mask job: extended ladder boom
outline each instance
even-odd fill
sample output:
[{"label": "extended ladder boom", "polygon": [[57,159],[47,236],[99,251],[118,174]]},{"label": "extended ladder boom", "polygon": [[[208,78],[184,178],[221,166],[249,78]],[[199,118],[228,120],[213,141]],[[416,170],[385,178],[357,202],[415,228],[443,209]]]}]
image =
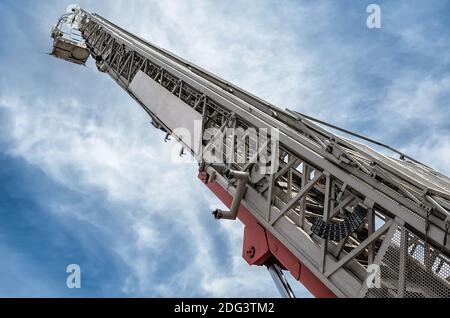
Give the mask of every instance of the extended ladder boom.
[{"label": "extended ladder boom", "polygon": [[[243,256],[249,264],[287,269],[316,296],[333,297],[450,297],[450,243],[447,239],[450,222],[450,179],[428,167],[403,154],[397,159],[386,156],[361,143],[339,136],[324,129],[322,124],[297,112],[282,110],[184,60],[126,31],[98,15],[81,10],[75,11],[77,24],[85,43],[99,70],[106,73],[134,98],[152,118],[154,125],[176,138],[198,161],[200,166],[199,177],[212,191],[230,207],[230,211],[215,211],[215,217],[238,218],[245,224]],[[381,274],[381,284],[367,284],[366,280],[373,270]],[[253,152],[249,144],[262,141],[262,146]],[[238,136],[246,138],[242,144]],[[267,160],[253,160],[262,157]]]}]

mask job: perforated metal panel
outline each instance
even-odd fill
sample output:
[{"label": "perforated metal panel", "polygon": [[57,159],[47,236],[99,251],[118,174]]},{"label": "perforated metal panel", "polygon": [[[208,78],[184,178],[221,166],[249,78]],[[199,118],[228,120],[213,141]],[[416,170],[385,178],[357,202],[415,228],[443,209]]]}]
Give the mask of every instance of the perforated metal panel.
[{"label": "perforated metal panel", "polygon": [[381,278],[381,288],[369,288],[365,297],[372,298],[387,298],[396,297],[419,298],[450,298],[450,259],[407,230],[399,227],[391,239],[391,243],[384,255],[380,264]]}]

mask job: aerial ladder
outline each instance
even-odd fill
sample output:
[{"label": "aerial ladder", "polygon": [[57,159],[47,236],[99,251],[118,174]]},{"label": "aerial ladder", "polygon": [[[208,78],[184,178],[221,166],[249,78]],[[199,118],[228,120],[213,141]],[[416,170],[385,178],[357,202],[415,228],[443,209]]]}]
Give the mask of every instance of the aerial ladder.
[{"label": "aerial ladder", "polygon": [[[97,14],[89,13],[77,6],[72,6],[53,29],[54,46],[53,55],[78,64],[85,64],[89,55],[93,58],[99,71],[108,75],[138,103],[152,119],[153,125],[178,141],[199,164],[198,178],[230,209],[226,211],[218,209],[211,214],[217,219],[239,220],[244,224],[243,257],[250,265],[266,266],[283,297],[295,297],[283,273],[288,272],[316,297],[450,297],[450,242],[448,238],[450,223],[450,178],[389,146],[292,110],[282,110],[197,66],[123,29]],[[68,41],[60,29],[66,23],[81,38]]]}]

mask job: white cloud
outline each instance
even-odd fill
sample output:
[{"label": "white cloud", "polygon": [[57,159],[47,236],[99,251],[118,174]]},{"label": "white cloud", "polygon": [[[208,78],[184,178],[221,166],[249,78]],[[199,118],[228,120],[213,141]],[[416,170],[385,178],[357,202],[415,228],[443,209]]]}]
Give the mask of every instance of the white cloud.
[{"label": "white cloud", "polygon": [[[424,125],[430,124],[430,130],[434,127],[446,124],[445,119],[441,112],[445,110],[445,106],[450,106],[445,104],[450,96],[450,75],[439,78],[433,78],[429,75],[424,77],[421,73],[409,73],[404,76],[394,80],[390,88],[384,101],[384,105],[380,105],[378,112],[379,116],[385,115],[387,120],[392,119],[396,119],[398,125],[410,125],[411,121],[425,119]],[[399,117],[403,120],[398,121]]]},{"label": "white cloud", "polygon": [[431,167],[436,167],[437,170],[443,173],[448,176],[450,175],[450,137],[443,135],[435,134],[417,143],[408,145],[409,146],[405,148],[405,152],[410,153],[416,154],[417,158],[425,162],[429,163]]},{"label": "white cloud", "polygon": [[[415,157],[419,160],[443,173],[450,174],[450,166],[447,154],[450,143],[450,127],[447,120],[450,107],[449,101],[450,95],[450,75],[435,78],[418,73],[410,73],[394,80],[381,104],[375,110],[372,117],[374,121],[379,121],[380,125],[375,125],[373,133],[378,139],[395,141],[402,151]],[[399,141],[394,139],[401,137]]]}]

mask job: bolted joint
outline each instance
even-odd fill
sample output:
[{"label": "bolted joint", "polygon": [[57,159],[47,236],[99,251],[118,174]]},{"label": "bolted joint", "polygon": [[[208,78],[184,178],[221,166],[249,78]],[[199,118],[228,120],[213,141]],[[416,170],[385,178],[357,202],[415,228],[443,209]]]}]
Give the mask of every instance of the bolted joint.
[{"label": "bolted joint", "polygon": [[256,252],[256,248],[253,246],[249,248],[246,252],[246,253],[249,258],[253,258],[255,256]]},{"label": "bolted joint", "polygon": [[98,59],[97,61],[98,57],[96,57],[97,63],[96,61],[96,66],[99,71],[104,73],[105,72],[106,72],[108,66],[107,65],[105,61],[101,60],[101,56],[99,61]]}]

